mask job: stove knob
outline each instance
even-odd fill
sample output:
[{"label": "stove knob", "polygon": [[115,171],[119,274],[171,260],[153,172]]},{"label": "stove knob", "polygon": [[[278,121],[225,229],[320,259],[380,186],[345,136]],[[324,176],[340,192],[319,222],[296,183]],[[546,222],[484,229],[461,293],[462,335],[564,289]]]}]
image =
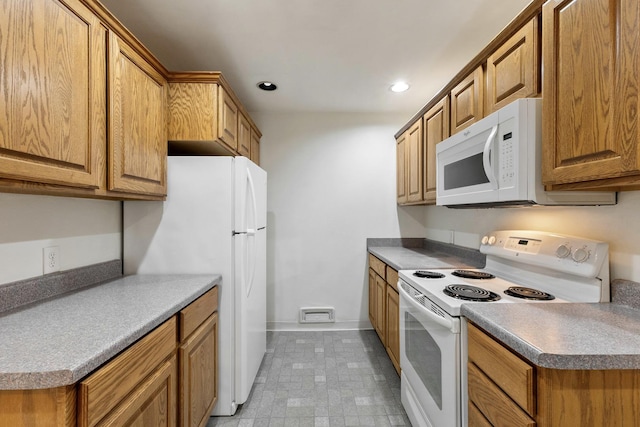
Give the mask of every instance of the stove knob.
[{"label": "stove knob", "polygon": [[488,240],[488,244],[491,245],[495,244],[496,240],[496,237],[494,236],[490,236]]},{"label": "stove knob", "polygon": [[489,239],[486,235],[482,237],[481,242],[482,245],[486,245],[487,244]]},{"label": "stove knob", "polygon": [[589,258],[590,254],[585,248],[582,248],[575,250],[572,256],[573,260],[578,263],[580,263],[584,262]]},{"label": "stove knob", "polygon": [[557,248],[555,253],[558,258],[565,258],[571,254],[571,249],[570,245],[566,244],[562,244]]}]

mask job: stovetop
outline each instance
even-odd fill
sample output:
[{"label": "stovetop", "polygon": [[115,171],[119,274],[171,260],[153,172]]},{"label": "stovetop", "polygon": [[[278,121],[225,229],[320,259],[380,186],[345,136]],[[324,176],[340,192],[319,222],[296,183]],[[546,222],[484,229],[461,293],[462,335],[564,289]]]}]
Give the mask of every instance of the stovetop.
[{"label": "stovetop", "polygon": [[[507,230],[494,232],[482,238],[480,251],[486,255],[486,266],[482,269],[469,269],[471,278],[455,269],[400,270],[400,287],[410,285],[415,290],[408,293],[415,295],[423,295],[452,316],[459,316],[461,304],[531,303],[596,302],[609,301],[609,283],[608,244],[583,238],[529,230]],[[542,294],[545,299],[537,300],[515,296],[509,289],[515,287],[526,288],[515,291],[529,297]]]},{"label": "stovetop", "polygon": [[[533,288],[498,277],[488,278],[470,278],[460,277],[452,273],[459,271],[456,269],[449,269],[445,270],[400,270],[399,275],[400,279],[428,298],[452,316],[459,316],[461,304],[492,303],[521,303],[532,302],[536,303],[543,302],[569,302],[564,299],[554,295],[554,300],[533,300],[518,298],[505,293],[509,288],[518,286],[542,292],[550,293],[549,290]],[[459,291],[459,288],[473,287],[466,294],[472,297],[481,296],[485,293],[489,295],[489,300],[473,300],[456,298],[447,293],[447,286],[454,291]],[[424,272],[431,272],[444,277],[432,278],[415,276],[416,271],[420,276]],[[480,269],[466,270],[478,273],[488,273]]]}]

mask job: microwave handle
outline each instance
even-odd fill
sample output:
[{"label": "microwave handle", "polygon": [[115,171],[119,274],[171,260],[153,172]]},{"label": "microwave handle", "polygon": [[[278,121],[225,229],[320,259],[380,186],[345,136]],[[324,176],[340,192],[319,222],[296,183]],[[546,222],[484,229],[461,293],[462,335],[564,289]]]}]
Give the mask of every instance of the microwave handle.
[{"label": "microwave handle", "polygon": [[486,175],[489,180],[490,184],[492,185],[493,189],[497,189],[498,187],[491,163],[491,147],[497,133],[498,129],[498,124],[495,124],[492,129],[489,136],[486,141],[483,152],[483,167]]}]

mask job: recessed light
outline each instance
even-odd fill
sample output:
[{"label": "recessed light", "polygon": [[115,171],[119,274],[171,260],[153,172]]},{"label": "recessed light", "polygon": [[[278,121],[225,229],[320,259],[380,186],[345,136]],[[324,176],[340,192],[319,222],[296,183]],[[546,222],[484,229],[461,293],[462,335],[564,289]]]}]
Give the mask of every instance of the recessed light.
[{"label": "recessed light", "polygon": [[398,93],[408,90],[409,86],[406,82],[395,82],[390,88],[391,91]]},{"label": "recessed light", "polygon": [[263,90],[268,91],[275,91],[277,88],[277,84],[276,86],[273,82],[267,81],[262,81],[257,84],[257,87]]}]

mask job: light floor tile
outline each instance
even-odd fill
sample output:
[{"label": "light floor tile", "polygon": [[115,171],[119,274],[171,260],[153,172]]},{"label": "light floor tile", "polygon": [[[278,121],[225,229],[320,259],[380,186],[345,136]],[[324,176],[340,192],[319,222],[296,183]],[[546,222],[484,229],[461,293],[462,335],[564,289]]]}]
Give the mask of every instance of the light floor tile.
[{"label": "light floor tile", "polygon": [[400,380],[375,332],[367,331],[281,332],[268,332],[267,350],[250,396],[233,417],[211,417],[206,427],[335,427],[358,426],[411,426],[400,400]]}]

